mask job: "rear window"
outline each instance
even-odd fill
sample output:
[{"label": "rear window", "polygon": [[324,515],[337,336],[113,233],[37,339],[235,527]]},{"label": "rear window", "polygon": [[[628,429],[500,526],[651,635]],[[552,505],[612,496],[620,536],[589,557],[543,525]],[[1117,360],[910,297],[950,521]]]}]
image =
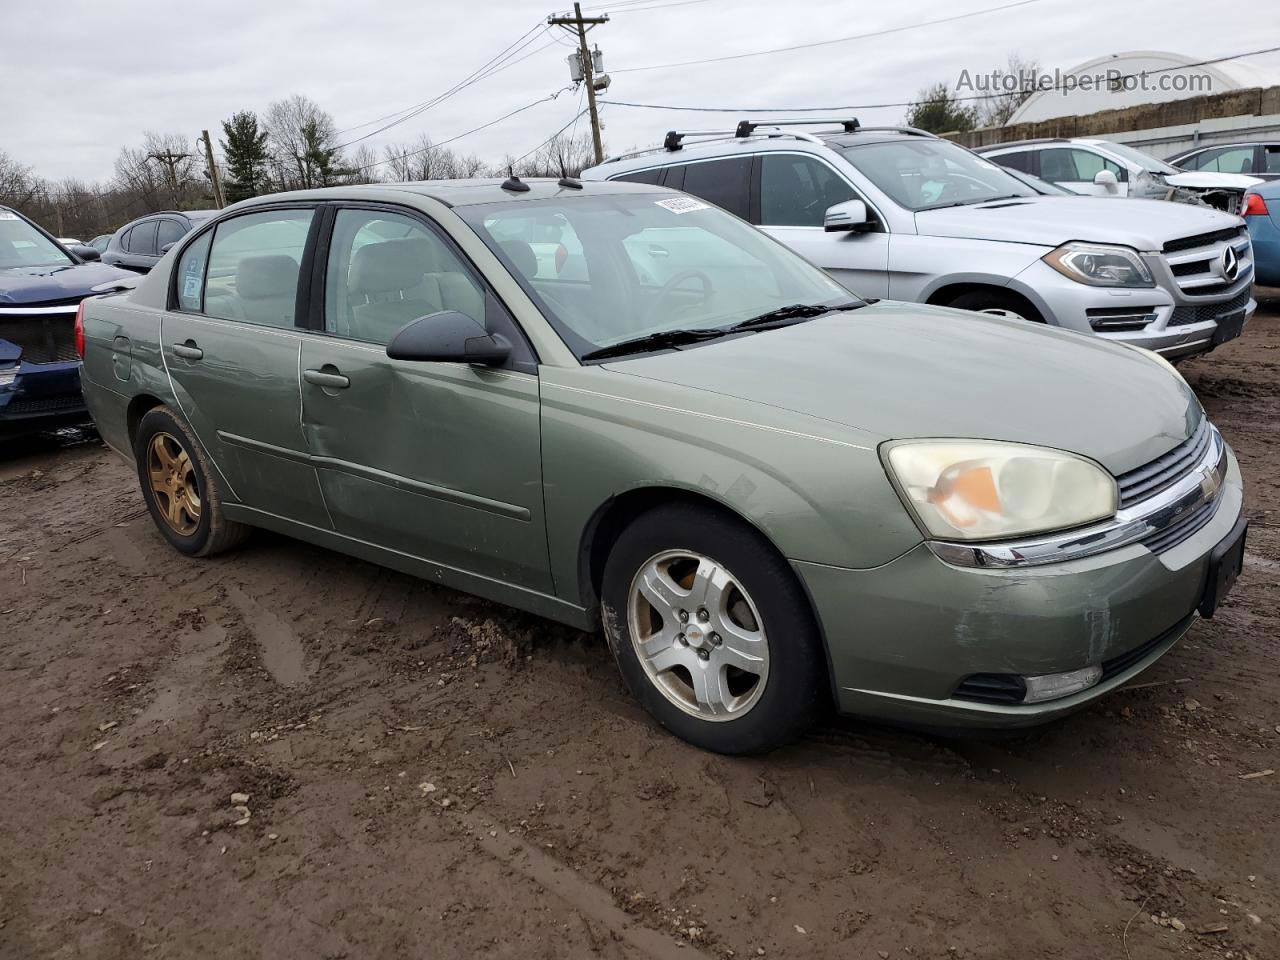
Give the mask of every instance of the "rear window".
[{"label": "rear window", "polygon": [[744,219],[748,219],[749,211],[751,156],[743,156],[688,164],[685,169],[684,183],[680,188],[722,208]]}]

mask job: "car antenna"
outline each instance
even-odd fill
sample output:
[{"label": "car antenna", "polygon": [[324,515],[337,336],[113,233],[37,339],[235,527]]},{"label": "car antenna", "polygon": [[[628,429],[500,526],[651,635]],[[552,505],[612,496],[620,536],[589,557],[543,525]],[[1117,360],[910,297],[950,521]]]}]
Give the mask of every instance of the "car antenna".
[{"label": "car antenna", "polygon": [[566,171],[563,156],[559,158],[561,173],[561,177],[558,182],[558,186],[574,189],[583,189],[583,185],[579,180],[569,177]]},{"label": "car antenna", "polygon": [[513,167],[509,166],[509,177],[501,184],[501,189],[516,192],[526,192],[530,190],[529,185],[523,182],[519,177],[514,174]]}]

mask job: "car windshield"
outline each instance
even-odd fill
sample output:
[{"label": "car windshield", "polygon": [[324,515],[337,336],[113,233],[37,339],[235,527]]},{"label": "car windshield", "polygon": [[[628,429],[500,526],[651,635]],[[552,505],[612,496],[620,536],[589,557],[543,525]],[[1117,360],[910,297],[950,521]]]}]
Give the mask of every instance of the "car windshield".
[{"label": "car windshield", "polygon": [[26,267],[67,266],[75,262],[52,241],[15,213],[0,209],[0,268]]},{"label": "car windshield", "polygon": [[1139,166],[1147,172],[1169,175],[1184,172],[1143,152],[1123,144],[1109,141],[1104,144],[1106,150],[1127,160]]},{"label": "car windshield", "polygon": [[898,204],[913,211],[918,211],[981,202],[1001,198],[1037,195],[1036,191],[1012,176],[1003,168],[947,141],[930,138],[911,138],[842,148],[842,153],[851,164]]},{"label": "car windshield", "polygon": [[860,302],[848,290],[798,256],[744,222],[703,201],[666,192],[572,196],[461,207],[457,210],[521,283],[578,357],[654,334],[714,331],[794,305],[834,308]]}]

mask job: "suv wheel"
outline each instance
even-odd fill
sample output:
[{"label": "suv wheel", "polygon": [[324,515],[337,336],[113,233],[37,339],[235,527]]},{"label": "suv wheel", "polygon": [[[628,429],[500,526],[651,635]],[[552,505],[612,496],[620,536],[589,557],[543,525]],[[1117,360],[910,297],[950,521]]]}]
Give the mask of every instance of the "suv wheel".
[{"label": "suv wheel", "polygon": [[621,535],[607,559],[603,587],[605,631],[622,675],[632,693],[659,723],[692,744],[714,751],[735,754],[765,751],[786,743],[808,727],[824,700],[822,651],[817,628],[804,594],[786,562],[753,528],[690,504],[657,507],[635,520]]},{"label": "suv wheel", "polygon": [[204,557],[229,549],[244,540],[249,528],[225,517],[221,492],[207,456],[186,424],[167,406],[158,406],[147,412],[139,423],[134,442],[134,453],[144,500],[158,529],[176,549],[185,554]]},{"label": "suv wheel", "polygon": [[962,294],[951,301],[947,306],[1021,321],[1044,322],[1043,318],[1027,303],[1019,297],[997,291],[983,291],[979,290]]}]

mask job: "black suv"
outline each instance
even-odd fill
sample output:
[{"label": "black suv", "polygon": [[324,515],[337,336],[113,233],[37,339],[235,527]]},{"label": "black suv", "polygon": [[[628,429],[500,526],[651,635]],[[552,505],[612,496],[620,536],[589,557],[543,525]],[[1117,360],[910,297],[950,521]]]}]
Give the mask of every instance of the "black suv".
[{"label": "black suv", "polygon": [[189,211],[164,211],[134,220],[117,230],[102,253],[102,262],[144,273],[148,272],[179,239],[219,211],[213,210],[193,210]]}]

